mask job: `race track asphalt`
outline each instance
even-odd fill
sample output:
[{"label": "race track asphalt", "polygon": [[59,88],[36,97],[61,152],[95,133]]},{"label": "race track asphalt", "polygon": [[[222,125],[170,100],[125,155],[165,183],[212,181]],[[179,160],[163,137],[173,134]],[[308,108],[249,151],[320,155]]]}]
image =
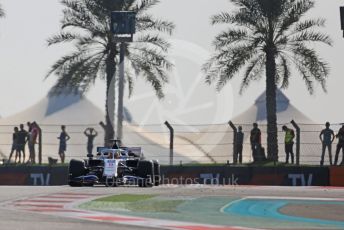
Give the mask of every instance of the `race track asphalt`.
[{"label": "race track asphalt", "polygon": [[[19,200],[29,199],[35,199],[35,197],[51,197],[57,194],[67,194],[71,193],[78,194],[89,194],[93,199],[99,196],[103,196],[119,194],[154,194],[168,196],[209,196],[244,197],[256,196],[267,197],[296,197],[319,198],[329,198],[344,199],[344,189],[336,188],[327,188],[317,187],[313,188],[303,187],[261,187],[239,186],[235,187],[187,186],[164,186],[152,188],[123,187],[119,188],[94,187],[72,188],[67,186],[45,187],[34,187],[2,186],[0,189],[0,230],[7,230],[65,230],[69,229],[78,230],[99,230],[118,229],[122,230],[151,229],[150,227],[121,225],[107,222],[102,222],[77,219],[66,216],[56,216],[50,213],[29,211],[22,208],[9,208],[11,203],[12,204]],[[326,214],[320,208],[318,214],[326,218]]]},{"label": "race track asphalt", "polygon": [[3,186],[0,189],[0,229],[3,230],[80,230],[116,230],[114,229],[123,230],[135,230],[140,229],[147,230],[152,228],[137,227],[127,226],[103,222],[97,222],[61,217],[39,213],[29,212],[18,210],[11,210],[5,205],[15,200],[31,197],[53,194],[67,192],[86,192],[86,190],[93,193],[100,194],[112,193],[109,189],[99,188],[86,188],[76,189],[65,186],[57,187],[19,187],[15,186],[11,187]]}]

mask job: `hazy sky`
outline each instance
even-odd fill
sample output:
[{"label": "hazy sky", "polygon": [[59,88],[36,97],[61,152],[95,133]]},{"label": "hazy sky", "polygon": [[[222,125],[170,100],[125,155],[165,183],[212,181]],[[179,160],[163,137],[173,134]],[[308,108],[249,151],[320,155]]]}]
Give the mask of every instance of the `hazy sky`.
[{"label": "hazy sky", "polygon": [[[238,93],[240,82],[240,75],[226,87],[218,96],[213,87],[209,87],[204,84],[200,70],[202,64],[212,52],[211,42],[214,36],[223,28],[217,27],[212,27],[209,22],[209,17],[214,14],[223,10],[230,11],[232,7],[228,0],[162,0],[160,5],[156,6],[151,12],[157,16],[172,20],[178,26],[170,42],[175,46],[170,56],[177,66],[171,76],[171,84],[166,87],[166,100],[157,102],[151,94],[151,89],[138,80],[133,98],[126,102],[135,119],[140,122],[159,123],[165,119],[169,119],[179,123],[196,122],[209,123],[229,120],[231,116],[239,114],[253,104],[255,99],[263,92],[265,86],[264,81],[254,83],[241,97]],[[61,6],[58,0],[0,0],[6,14],[6,18],[0,20],[0,115],[4,117],[17,113],[32,105],[45,96],[55,80],[54,76],[43,82],[45,75],[52,64],[62,55],[67,53],[70,47],[66,46],[47,47],[46,38],[59,31],[59,21],[62,17]],[[313,17],[323,17],[327,19],[327,26],[324,31],[330,34],[334,42],[334,48],[316,46],[322,57],[329,62],[332,69],[328,84],[328,94],[323,93],[318,86],[314,96],[310,96],[306,91],[306,87],[298,75],[293,76],[289,89],[285,92],[295,106],[315,121],[320,122],[327,120],[335,122],[344,122],[343,91],[344,79],[342,75],[344,68],[341,51],[344,51],[344,40],[340,29],[339,8],[344,2],[339,0],[316,0],[316,6],[308,16]],[[104,82],[97,82],[95,86],[87,95],[93,102],[103,108],[105,95],[104,90]],[[159,110],[158,116],[155,110]]]}]

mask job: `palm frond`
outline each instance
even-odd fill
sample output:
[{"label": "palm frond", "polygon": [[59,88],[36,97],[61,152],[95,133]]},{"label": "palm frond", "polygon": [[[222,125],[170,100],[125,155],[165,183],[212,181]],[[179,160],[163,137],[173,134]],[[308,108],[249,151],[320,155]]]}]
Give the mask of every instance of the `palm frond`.
[{"label": "palm frond", "polygon": [[132,45],[134,46],[130,46],[130,54],[128,57],[129,61],[131,59],[131,55],[134,54],[136,58],[140,57],[143,61],[148,63],[152,66],[161,67],[167,70],[171,70],[173,68],[173,64],[167,59],[166,55],[156,49],[147,47],[145,46],[138,46]]},{"label": "palm frond", "polygon": [[168,82],[168,76],[164,69],[157,66],[152,65],[140,56],[136,55],[132,53],[130,58],[131,64],[136,71],[142,76],[145,78],[148,83],[150,83],[154,90],[158,98],[160,98],[160,99],[164,97],[163,89],[163,85]]},{"label": "palm frond", "polygon": [[136,8],[135,6],[137,12],[140,13],[144,12],[148,10],[159,3],[161,1],[157,0],[141,0],[141,2],[139,2],[136,6]]},{"label": "palm frond", "polygon": [[262,78],[262,73],[264,72],[265,62],[265,56],[263,55],[259,55],[259,56],[251,60],[248,65],[245,72],[241,85],[239,93],[242,94],[252,81],[256,81]]},{"label": "palm frond", "polygon": [[211,21],[212,25],[219,24],[226,24],[231,23],[233,22],[233,18],[232,15],[226,12],[222,12],[222,13],[215,15],[211,17]]},{"label": "palm frond", "polygon": [[5,16],[5,13],[0,3],[0,18]]},{"label": "palm frond", "polygon": [[45,78],[47,78],[55,72],[65,68],[65,66],[69,65],[69,63],[72,63],[76,61],[81,57],[85,55],[83,50],[79,50],[77,51],[72,53],[68,55],[66,55],[61,58],[57,61],[55,63],[50,69],[48,73],[46,74]]},{"label": "palm frond", "polygon": [[288,88],[289,84],[289,80],[291,75],[290,67],[290,64],[287,58],[283,56],[281,56],[281,61],[280,65],[282,70],[281,76],[282,74],[282,81],[281,88],[284,89]]},{"label": "palm frond", "polygon": [[104,62],[104,54],[99,54],[97,55],[92,55],[79,57],[78,60],[72,62],[62,68],[58,69],[56,73],[59,77],[57,82],[52,89],[52,93],[57,94],[65,92],[65,88],[73,91],[77,90],[84,93],[88,91],[91,85],[93,85],[98,74],[100,65]]},{"label": "palm frond", "polygon": [[225,47],[229,45],[235,45],[235,43],[245,41],[248,39],[248,34],[246,30],[238,29],[232,29],[230,28],[229,30],[222,32],[218,35],[216,37],[213,43],[216,49],[221,49],[219,48]]},{"label": "palm frond", "polygon": [[318,18],[316,19],[310,19],[300,22],[297,23],[294,28],[291,32],[292,34],[305,31],[306,30],[311,29],[317,27],[324,27],[325,25],[326,20],[322,18]]},{"label": "palm frond", "polygon": [[228,81],[232,79],[237,72],[256,54],[255,47],[253,46],[247,46],[244,45],[235,47],[221,50],[215,55],[203,66],[203,70],[205,71],[206,75],[206,81],[208,84],[212,84],[214,80],[217,80],[216,87],[219,92],[222,89]]},{"label": "palm frond", "polygon": [[314,7],[314,2],[311,0],[293,0],[295,1],[290,1],[289,4],[285,4],[286,8],[284,9],[284,13],[278,24],[279,24],[278,28],[277,37],[280,36],[287,31],[288,31],[291,26],[300,21],[301,17],[303,17],[305,14],[307,12],[312,8]]},{"label": "palm frond", "polygon": [[212,25],[219,24],[232,24],[249,29],[258,33],[259,31],[264,33],[264,26],[262,26],[262,20],[256,15],[255,15],[251,12],[250,11],[241,9],[241,10],[237,12],[232,15],[228,13],[225,12],[212,16],[211,21]]},{"label": "palm frond", "polygon": [[317,42],[324,43],[330,46],[332,46],[333,41],[332,40],[329,35],[321,33],[321,32],[308,31],[304,31],[299,34],[295,35],[290,38],[290,42],[292,43],[307,42]]},{"label": "palm frond", "polygon": [[169,42],[160,36],[159,35],[143,34],[144,35],[140,35],[135,39],[135,43],[137,43],[144,46],[147,45],[152,45],[160,48],[162,51],[167,52],[170,47],[171,46]]},{"label": "palm frond", "polygon": [[293,63],[296,65],[297,69],[301,75],[306,85],[308,91],[312,96],[314,93],[314,83],[311,79],[311,77],[308,72],[306,68],[303,66],[297,63]]},{"label": "palm frond", "polygon": [[50,46],[56,44],[66,42],[70,42],[79,39],[83,39],[83,36],[77,34],[73,34],[69,32],[61,32],[61,33],[54,35],[51,37],[47,39],[48,46]]},{"label": "palm frond", "polygon": [[95,36],[99,34],[101,35],[106,34],[109,30],[109,20],[104,20],[107,18],[102,18],[104,19],[100,21],[99,22],[97,18],[92,18],[92,16],[88,16],[84,14],[75,13],[75,12],[69,9],[66,9],[62,12],[64,13],[64,17],[61,22],[62,26],[60,27],[63,29],[67,29],[69,28],[82,30]]},{"label": "palm frond", "polygon": [[89,47],[91,49],[92,49],[91,47],[96,46],[100,46],[105,50],[107,49],[108,45],[105,40],[97,39],[93,37],[90,37],[84,36],[77,39],[76,47]]},{"label": "palm frond", "polygon": [[156,19],[149,15],[145,14],[137,16],[137,20],[136,25],[137,31],[142,32],[151,31],[155,31],[167,33],[170,35],[172,34],[175,28],[175,27],[174,23],[164,20],[160,19]]},{"label": "palm frond", "polygon": [[326,80],[329,75],[329,67],[327,63],[319,58],[317,53],[313,50],[306,47],[301,44],[299,44],[293,48],[294,62],[297,66],[303,77],[306,83],[311,94],[313,93],[313,88],[311,83],[314,80],[318,82],[322,85],[324,91],[326,92]]}]

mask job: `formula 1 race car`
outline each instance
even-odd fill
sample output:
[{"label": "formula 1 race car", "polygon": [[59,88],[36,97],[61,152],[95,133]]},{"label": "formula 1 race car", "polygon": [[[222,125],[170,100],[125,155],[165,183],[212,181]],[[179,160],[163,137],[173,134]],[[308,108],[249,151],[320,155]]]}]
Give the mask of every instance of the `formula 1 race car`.
[{"label": "formula 1 race car", "polygon": [[69,166],[69,171],[68,182],[71,187],[92,186],[96,184],[103,184],[109,187],[114,187],[122,185],[137,185],[140,187],[160,186],[160,163],[156,160],[145,160],[143,156],[141,148],[114,148],[98,147],[96,158],[92,155],[88,155],[88,159],[83,161],[71,159]]}]

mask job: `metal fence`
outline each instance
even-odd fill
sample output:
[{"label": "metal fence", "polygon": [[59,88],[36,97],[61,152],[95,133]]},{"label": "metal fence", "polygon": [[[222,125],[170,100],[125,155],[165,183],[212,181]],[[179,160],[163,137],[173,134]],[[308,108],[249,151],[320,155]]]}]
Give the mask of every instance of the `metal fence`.
[{"label": "metal fence", "polygon": [[[146,158],[154,158],[160,160],[161,164],[200,163],[217,163],[221,164],[233,161],[233,139],[234,133],[232,128],[227,124],[213,124],[191,125],[171,124],[174,131],[173,146],[171,146],[170,130],[164,124],[144,125],[126,124],[124,127],[124,145],[128,146],[143,147]],[[322,147],[319,137],[320,132],[324,128],[324,124],[298,124],[301,130],[300,141],[300,164],[319,165]],[[104,132],[102,127],[96,124],[66,124],[68,133],[72,139],[68,142],[66,154],[66,161],[73,158],[81,159],[86,157],[86,153],[87,139],[83,133],[85,129],[90,127],[95,129],[98,133],[93,146],[104,146]],[[60,124],[40,124],[42,131],[42,144],[43,162],[47,162],[48,157],[58,158],[58,151],[59,141],[57,138],[61,132],[60,128]],[[0,150],[1,158],[8,158],[12,143],[12,135],[14,125],[2,125],[0,128]],[[248,163],[253,161],[249,137],[252,124],[233,124],[237,127],[242,125],[245,136],[243,155],[243,162]],[[279,161],[285,162],[284,143],[284,134],[281,126],[286,125],[290,128],[294,127],[290,124],[278,124]],[[262,146],[267,148],[267,141],[266,124],[259,124],[259,127],[262,132]],[[336,134],[341,125],[332,123],[331,128]],[[337,139],[333,144],[332,152],[333,158],[335,154]],[[327,154],[325,164],[329,164]],[[26,159],[28,156],[28,149],[26,149]],[[171,153],[173,153],[173,159],[171,159]],[[173,147],[172,151],[169,149]]]}]

